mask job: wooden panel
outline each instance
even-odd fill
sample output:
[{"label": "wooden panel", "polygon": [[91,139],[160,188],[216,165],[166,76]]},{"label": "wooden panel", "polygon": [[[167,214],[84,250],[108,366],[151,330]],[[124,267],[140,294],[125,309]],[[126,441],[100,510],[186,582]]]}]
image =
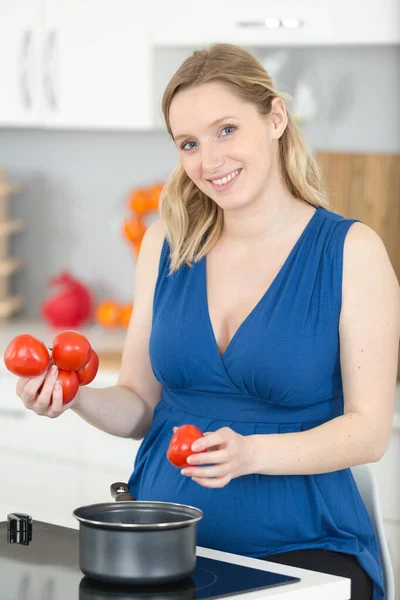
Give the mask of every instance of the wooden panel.
[{"label": "wooden panel", "polygon": [[24,298],[17,296],[11,296],[11,278],[13,274],[23,267],[23,261],[19,258],[10,256],[11,247],[10,236],[13,234],[23,230],[24,226],[23,220],[13,220],[9,218],[10,205],[9,200],[12,194],[22,191],[23,187],[19,184],[12,183],[8,180],[6,171],[0,168],[0,321],[5,322],[14,314],[20,311],[24,303]]},{"label": "wooden panel", "polygon": [[[379,234],[385,245],[398,279],[400,280],[400,244],[398,240],[400,233],[400,155],[378,154],[379,155],[334,153],[316,152],[316,158],[322,170],[324,180],[329,192],[332,205],[332,210],[346,217],[359,219]],[[399,359],[398,377],[400,380],[400,361]]]}]

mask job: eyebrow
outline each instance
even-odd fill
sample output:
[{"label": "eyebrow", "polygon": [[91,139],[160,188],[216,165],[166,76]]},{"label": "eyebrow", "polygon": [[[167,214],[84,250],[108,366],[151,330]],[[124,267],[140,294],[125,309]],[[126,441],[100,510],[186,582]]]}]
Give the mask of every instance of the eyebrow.
[{"label": "eyebrow", "polygon": [[[238,119],[238,117],[232,116],[225,116],[220,118],[219,118],[210,123],[208,127],[210,128],[218,124],[223,121],[233,119]],[[180,134],[173,138],[175,142],[181,139],[186,138],[190,138],[192,134]]]}]

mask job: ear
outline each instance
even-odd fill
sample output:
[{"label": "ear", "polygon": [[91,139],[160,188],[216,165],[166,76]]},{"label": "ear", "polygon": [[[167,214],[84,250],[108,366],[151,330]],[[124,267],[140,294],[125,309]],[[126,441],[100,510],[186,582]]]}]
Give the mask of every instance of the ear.
[{"label": "ear", "polygon": [[273,139],[279,139],[285,131],[287,124],[288,119],[285,105],[281,98],[277,97],[272,101],[271,110],[269,115],[269,119],[271,126],[271,132]]}]

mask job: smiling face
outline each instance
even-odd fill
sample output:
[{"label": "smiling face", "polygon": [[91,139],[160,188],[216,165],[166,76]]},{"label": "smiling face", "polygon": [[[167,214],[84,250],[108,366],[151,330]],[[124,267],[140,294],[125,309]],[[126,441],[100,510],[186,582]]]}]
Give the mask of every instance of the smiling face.
[{"label": "smiling face", "polygon": [[278,141],[284,130],[286,114],[282,102],[279,98],[274,99],[270,118],[259,113],[255,105],[244,101],[236,95],[228,85],[218,82],[211,82],[178,92],[172,101],[169,114],[171,130],[178,149],[181,163],[187,174],[197,187],[224,209],[239,209],[262,200],[271,181],[279,176],[279,154]]}]

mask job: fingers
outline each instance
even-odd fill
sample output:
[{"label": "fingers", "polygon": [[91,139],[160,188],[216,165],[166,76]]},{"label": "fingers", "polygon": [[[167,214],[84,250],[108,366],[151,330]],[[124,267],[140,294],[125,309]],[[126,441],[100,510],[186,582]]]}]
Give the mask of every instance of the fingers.
[{"label": "fingers", "polygon": [[210,488],[221,488],[225,486],[230,483],[231,479],[230,475],[227,475],[223,477],[207,478],[197,478],[193,477],[192,480],[203,487]]},{"label": "fingers", "polygon": [[36,401],[32,407],[36,414],[41,415],[45,415],[51,403],[53,390],[58,377],[58,370],[56,366],[52,366],[48,372],[42,387],[38,391]]},{"label": "fingers", "polygon": [[64,412],[68,407],[63,404],[63,390],[60,382],[56,381],[52,392],[52,396],[51,403],[46,413],[49,418],[55,418]]},{"label": "fingers", "polygon": [[16,392],[17,396],[21,399],[23,403],[26,408],[31,409],[35,403],[38,391],[42,385],[48,374],[48,371],[45,371],[44,373],[35,377],[27,378],[19,378],[16,385]]},{"label": "fingers", "polygon": [[222,450],[210,451],[212,449],[208,449],[207,451],[202,453],[198,453],[191,455],[187,458],[187,463],[193,465],[215,464],[219,464],[228,461],[229,457],[226,450]]},{"label": "fingers", "polygon": [[53,366],[42,374],[38,376],[30,378],[21,378],[17,381],[16,390],[17,395],[20,397],[25,407],[33,411],[39,415],[45,415],[50,405],[52,397],[52,392],[58,376],[58,371],[57,367]]},{"label": "fingers", "polygon": [[181,470],[182,475],[184,475],[198,479],[209,478],[221,478],[229,474],[231,470],[231,465],[224,463],[225,464],[216,465],[209,467],[204,467],[188,468],[186,467]]}]

